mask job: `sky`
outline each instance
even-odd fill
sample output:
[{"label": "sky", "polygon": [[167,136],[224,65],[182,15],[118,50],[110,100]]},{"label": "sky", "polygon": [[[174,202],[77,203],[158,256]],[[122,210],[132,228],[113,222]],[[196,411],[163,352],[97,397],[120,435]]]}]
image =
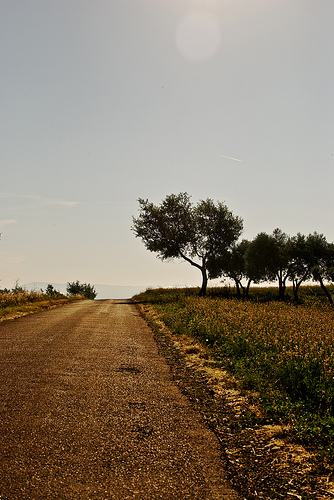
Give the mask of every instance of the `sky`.
[{"label": "sky", "polygon": [[95,284],[153,287],[164,286],[200,286],[201,272],[181,260],[162,262],[131,232],[132,216],[138,216],[138,197],[159,204],[168,194],[189,193],[194,204],[206,197],[225,202],[229,209],[244,220],[243,238],[251,239],[263,231],[271,233],[277,226],[288,234],[319,232],[334,241],[333,206],[334,156],[334,1],[327,0],[0,0],[1,127],[0,228],[0,288],[33,282],[64,283],[75,280]]}]

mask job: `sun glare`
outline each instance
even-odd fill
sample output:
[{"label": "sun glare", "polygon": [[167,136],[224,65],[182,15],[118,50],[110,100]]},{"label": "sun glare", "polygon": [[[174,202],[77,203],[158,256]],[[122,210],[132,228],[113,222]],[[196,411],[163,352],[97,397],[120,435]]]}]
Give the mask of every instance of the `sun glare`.
[{"label": "sun glare", "polygon": [[178,24],[176,34],[176,45],[181,54],[187,59],[193,61],[204,61],[213,57],[219,47],[221,39],[221,33],[219,23],[213,14],[209,11],[202,9],[196,9],[188,12],[181,18]]}]

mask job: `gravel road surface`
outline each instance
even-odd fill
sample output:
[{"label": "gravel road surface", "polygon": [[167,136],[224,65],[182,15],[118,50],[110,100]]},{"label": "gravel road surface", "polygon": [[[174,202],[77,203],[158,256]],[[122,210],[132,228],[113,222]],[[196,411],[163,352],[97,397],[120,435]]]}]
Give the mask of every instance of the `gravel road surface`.
[{"label": "gravel road surface", "polygon": [[0,324],[0,500],[75,499],[81,500],[126,499],[201,499],[238,500],[239,496],[231,489],[226,480],[218,442],[213,433],[202,424],[201,420],[173,382],[166,360],[160,356],[152,333],[131,301],[81,301]]}]

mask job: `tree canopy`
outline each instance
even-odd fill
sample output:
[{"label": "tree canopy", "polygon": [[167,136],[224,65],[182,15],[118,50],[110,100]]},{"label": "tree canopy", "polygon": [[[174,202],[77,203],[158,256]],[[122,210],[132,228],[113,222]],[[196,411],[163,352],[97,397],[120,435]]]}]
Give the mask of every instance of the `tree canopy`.
[{"label": "tree canopy", "polygon": [[157,257],[163,260],[177,258],[181,258],[201,271],[202,283],[200,295],[205,295],[208,281],[208,262],[218,255],[223,255],[239,237],[243,228],[243,222],[241,218],[233,214],[224,203],[220,202],[215,203],[212,199],[201,200],[194,206],[190,201],[190,196],[186,193],[168,195],[158,206],[146,200],[139,198],[139,217],[133,217],[133,224],[132,229],[137,237],[141,238],[144,244],[149,251],[157,253]]},{"label": "tree canopy", "polygon": [[156,253],[161,260],[180,258],[200,270],[202,277],[201,296],[206,294],[208,279],[227,277],[235,282],[238,298],[247,298],[251,282],[257,283],[278,281],[279,299],[284,300],[288,280],[292,282],[294,297],[297,303],[299,287],[304,281],[312,279],[318,282],[330,302],[333,302],[331,294],[325,283],[334,283],[334,243],[328,243],[324,235],[315,232],[305,236],[299,233],[292,237],[277,228],[270,234],[259,232],[252,241],[244,240],[238,241],[243,228],[243,220],[232,213],[224,203],[210,199],[202,200],[193,205],[188,194],[184,192],[177,195],[173,194],[169,195],[158,205],[143,199],[139,199],[139,216],[133,218],[132,231],[141,239],[148,250]]},{"label": "tree canopy", "polygon": [[279,284],[279,298],[283,300],[286,287],[286,282],[289,276],[292,255],[290,251],[288,235],[276,227],[271,236],[263,232],[259,233],[248,246],[246,256],[246,267],[248,275],[253,281],[258,283],[262,281],[273,281],[277,279]]},{"label": "tree canopy", "polygon": [[[232,244],[228,252],[221,255],[215,255],[214,258],[209,260],[208,265],[210,278],[226,277],[234,281],[236,288],[238,298],[241,298],[241,290],[243,298],[247,298],[250,285],[252,278],[249,277],[246,270],[246,253],[250,243],[248,240],[244,239],[243,240]],[[246,284],[242,283],[245,278],[247,280]]]}]

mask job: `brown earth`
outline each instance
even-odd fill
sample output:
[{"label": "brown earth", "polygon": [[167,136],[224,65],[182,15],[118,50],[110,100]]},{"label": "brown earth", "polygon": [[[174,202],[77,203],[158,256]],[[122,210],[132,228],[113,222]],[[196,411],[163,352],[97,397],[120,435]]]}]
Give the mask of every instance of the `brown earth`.
[{"label": "brown earth", "polygon": [[0,500],[76,499],[80,500],[143,499],[242,500],[228,482],[219,441],[179,389],[165,360],[159,353],[152,333],[131,301],[86,301],[67,305],[10,321],[3,321],[0,327]]}]

